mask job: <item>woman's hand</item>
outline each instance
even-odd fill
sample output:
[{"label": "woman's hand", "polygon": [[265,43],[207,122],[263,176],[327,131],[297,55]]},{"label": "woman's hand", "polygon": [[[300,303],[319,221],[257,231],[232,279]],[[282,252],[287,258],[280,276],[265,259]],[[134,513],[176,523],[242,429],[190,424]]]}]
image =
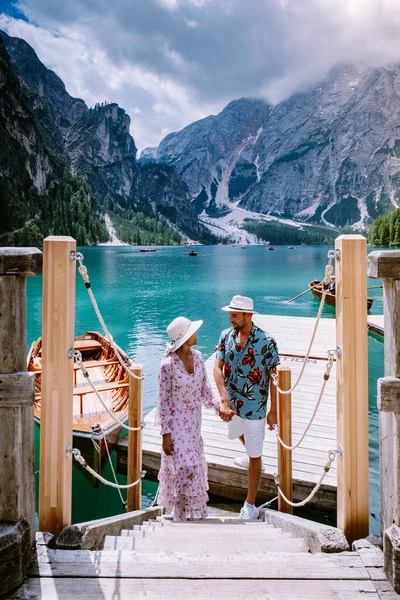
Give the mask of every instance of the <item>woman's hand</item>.
[{"label": "woman's hand", "polygon": [[219,415],[221,419],[225,422],[227,422],[231,421],[234,414],[234,413],[231,407],[229,400],[225,401],[226,400],[221,400],[219,411]]},{"label": "woman's hand", "polygon": [[164,453],[168,456],[172,456],[174,452],[174,445],[170,433],[166,433],[168,434],[163,434],[163,440],[162,445]]}]

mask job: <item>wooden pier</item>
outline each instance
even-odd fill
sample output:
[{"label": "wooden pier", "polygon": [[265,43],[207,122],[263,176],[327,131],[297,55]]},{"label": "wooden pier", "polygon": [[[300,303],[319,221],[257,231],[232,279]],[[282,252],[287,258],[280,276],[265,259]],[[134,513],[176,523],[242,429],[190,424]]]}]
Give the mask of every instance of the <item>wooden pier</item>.
[{"label": "wooden pier", "polygon": [[379,335],[383,337],[384,335],[384,316],[383,314],[381,315],[374,315],[368,316],[368,330]]},{"label": "wooden pier", "polygon": [[[308,495],[320,478],[328,458],[328,451],[336,449],[336,370],[334,365],[320,406],[313,424],[301,446],[293,452],[293,501],[300,501]],[[245,456],[244,448],[238,440],[227,440],[227,426],[212,410],[203,409],[202,431],[208,468],[210,494],[241,501],[245,498],[247,487],[247,470],[236,466],[233,461],[235,457]],[[293,427],[293,444],[297,441],[306,427],[312,414],[322,385],[327,359],[327,351],[336,347],[335,319],[321,319],[315,341],[301,381],[292,395]],[[302,366],[315,322],[315,318],[256,315],[254,319],[255,324],[272,334],[277,342],[282,362],[286,362],[292,370],[292,386],[296,381]],[[277,489],[273,476],[277,471],[277,441],[275,432],[267,431],[263,452],[265,471],[262,475],[257,502],[263,502],[277,496]],[[143,467],[149,475],[156,476],[160,466],[161,439],[159,426],[154,425],[154,409],[145,418],[146,426],[143,432]],[[320,490],[308,506],[331,513],[336,510],[336,463],[333,464]],[[119,443],[119,467],[123,470],[126,466],[127,437]],[[206,362],[209,379],[216,395],[218,395],[212,373],[214,359],[213,355]]]}]

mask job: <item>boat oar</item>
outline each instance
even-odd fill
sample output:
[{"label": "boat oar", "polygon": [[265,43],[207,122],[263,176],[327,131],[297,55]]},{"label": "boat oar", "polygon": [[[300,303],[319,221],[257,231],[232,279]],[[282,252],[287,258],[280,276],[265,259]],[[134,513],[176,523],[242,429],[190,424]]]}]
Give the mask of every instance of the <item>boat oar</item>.
[{"label": "boat oar", "polygon": [[311,291],[312,288],[308,288],[308,289],[299,294],[288,301],[286,301],[286,303],[290,303],[296,299],[310,291]]}]

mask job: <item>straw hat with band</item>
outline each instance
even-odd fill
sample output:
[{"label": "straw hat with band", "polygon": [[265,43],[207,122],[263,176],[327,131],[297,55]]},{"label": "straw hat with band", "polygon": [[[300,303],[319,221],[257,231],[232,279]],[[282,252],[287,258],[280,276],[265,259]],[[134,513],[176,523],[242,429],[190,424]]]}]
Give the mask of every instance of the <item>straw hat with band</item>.
[{"label": "straw hat with band", "polygon": [[239,295],[235,295],[228,306],[223,306],[222,310],[230,312],[239,312],[246,313],[259,314],[253,308],[253,302],[252,298],[247,297]]},{"label": "straw hat with band", "polygon": [[167,326],[167,333],[170,339],[170,340],[166,345],[165,354],[169,354],[176,351],[180,347],[200,328],[203,323],[203,320],[191,321],[184,317],[177,317]]}]

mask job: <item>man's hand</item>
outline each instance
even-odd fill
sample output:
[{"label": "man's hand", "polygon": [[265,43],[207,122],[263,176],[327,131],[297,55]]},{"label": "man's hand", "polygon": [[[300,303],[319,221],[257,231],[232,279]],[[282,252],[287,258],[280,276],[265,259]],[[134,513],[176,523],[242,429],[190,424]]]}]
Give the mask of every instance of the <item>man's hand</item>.
[{"label": "man's hand", "polygon": [[227,422],[231,421],[234,415],[234,413],[231,407],[229,400],[224,401],[223,399],[220,404],[219,413],[220,418],[225,422]]},{"label": "man's hand", "polygon": [[272,430],[274,425],[276,425],[278,421],[277,417],[277,413],[276,410],[270,410],[267,415],[267,422],[269,430]]},{"label": "man's hand", "polygon": [[174,445],[170,433],[166,433],[168,434],[163,434],[163,440],[162,445],[164,453],[168,456],[172,456],[174,452]]}]

